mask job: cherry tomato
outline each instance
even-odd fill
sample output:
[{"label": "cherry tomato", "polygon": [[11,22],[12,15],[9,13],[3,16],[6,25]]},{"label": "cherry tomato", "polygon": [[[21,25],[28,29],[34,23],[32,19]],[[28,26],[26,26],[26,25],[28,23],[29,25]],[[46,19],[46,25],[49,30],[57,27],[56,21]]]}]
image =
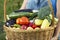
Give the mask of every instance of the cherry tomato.
[{"label": "cherry tomato", "polygon": [[32,26],[33,30],[34,29],[37,27],[34,23]]},{"label": "cherry tomato", "polygon": [[16,20],[16,24],[20,24],[20,21],[18,21],[22,18],[17,18]]}]

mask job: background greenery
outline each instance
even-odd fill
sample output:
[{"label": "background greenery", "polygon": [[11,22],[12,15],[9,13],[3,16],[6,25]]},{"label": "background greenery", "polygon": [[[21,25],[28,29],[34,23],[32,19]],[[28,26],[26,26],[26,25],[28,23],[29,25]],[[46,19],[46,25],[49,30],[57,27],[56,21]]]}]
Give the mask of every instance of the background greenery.
[{"label": "background greenery", "polygon": [[[12,11],[17,10],[21,7],[22,3],[23,0],[7,0],[7,6],[6,4],[7,8],[6,6],[7,12],[7,14],[11,13]],[[0,0],[0,40],[5,40],[5,34],[3,30],[4,18],[3,20],[4,15],[3,17],[4,10],[3,6],[4,8],[4,0]]]}]

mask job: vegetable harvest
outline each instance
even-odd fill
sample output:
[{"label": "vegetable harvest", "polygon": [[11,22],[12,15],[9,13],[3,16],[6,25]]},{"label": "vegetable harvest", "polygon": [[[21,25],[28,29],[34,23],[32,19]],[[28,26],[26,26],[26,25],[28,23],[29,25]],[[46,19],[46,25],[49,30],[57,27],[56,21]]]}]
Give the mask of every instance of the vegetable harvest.
[{"label": "vegetable harvest", "polygon": [[[51,11],[49,6],[46,6],[41,8],[40,9],[38,13],[34,13],[24,12],[16,12],[18,13],[13,12],[10,14],[9,14],[7,18],[8,18],[9,16],[10,20],[15,19],[14,21],[10,21],[7,26],[10,25],[8,26],[13,25],[13,27],[22,29],[23,30],[31,30],[36,29],[36,30],[49,28],[51,26],[52,20],[52,16],[51,12],[53,11]],[[55,25],[56,23],[57,25],[58,20],[56,17],[54,20]],[[7,24],[7,23],[6,22],[6,24]],[[12,23],[13,23],[13,24],[12,25]]]}]

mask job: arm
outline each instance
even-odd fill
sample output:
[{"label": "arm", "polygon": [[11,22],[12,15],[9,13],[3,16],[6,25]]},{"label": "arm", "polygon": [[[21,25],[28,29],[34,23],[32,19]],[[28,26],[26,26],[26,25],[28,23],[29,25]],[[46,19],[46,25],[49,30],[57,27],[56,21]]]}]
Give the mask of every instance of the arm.
[{"label": "arm", "polygon": [[26,7],[27,1],[29,0],[24,0],[22,5],[20,9],[25,9]]},{"label": "arm", "polygon": [[60,21],[59,21],[55,30],[55,32],[53,38],[50,40],[57,40],[58,39],[59,31],[60,25]]},{"label": "arm", "polygon": [[57,16],[59,19],[60,21],[60,0],[57,0]]},{"label": "arm", "polygon": [[60,0],[57,0],[57,16],[59,20],[58,26],[57,30],[58,28],[58,35],[60,31],[60,29],[59,31],[60,25],[59,26],[60,22]]},{"label": "arm", "polygon": [[57,40],[59,33],[60,24],[59,26],[60,22],[60,0],[57,0],[57,16],[59,20],[59,21],[55,30],[55,33],[53,38],[51,39],[53,40]]},{"label": "arm", "polygon": [[59,27],[60,29],[60,24],[59,26],[60,22],[60,0],[57,0],[57,16],[59,20],[58,26],[57,30],[58,28],[58,34],[60,32]]}]

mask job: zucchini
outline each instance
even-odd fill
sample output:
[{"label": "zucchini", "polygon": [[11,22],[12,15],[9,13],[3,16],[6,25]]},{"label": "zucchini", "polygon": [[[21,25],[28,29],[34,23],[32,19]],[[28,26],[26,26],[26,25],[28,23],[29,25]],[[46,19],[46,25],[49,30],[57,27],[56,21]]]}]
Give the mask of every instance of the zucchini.
[{"label": "zucchini", "polygon": [[30,19],[32,19],[38,15],[37,13],[33,13],[25,12],[16,12],[18,13],[13,12],[8,15],[8,16],[10,19],[14,19],[25,16],[29,18]]},{"label": "zucchini", "polygon": [[34,14],[30,16],[32,17],[29,17],[30,20],[32,20],[32,19],[37,17],[38,13],[32,13]]}]

